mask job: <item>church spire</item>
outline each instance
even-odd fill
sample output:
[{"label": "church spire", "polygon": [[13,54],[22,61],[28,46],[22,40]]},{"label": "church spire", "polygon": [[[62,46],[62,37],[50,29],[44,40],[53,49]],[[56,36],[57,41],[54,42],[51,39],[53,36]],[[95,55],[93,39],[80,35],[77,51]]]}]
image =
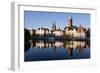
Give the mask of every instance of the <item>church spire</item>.
[{"label": "church spire", "polygon": [[68,19],[72,19],[72,15],[69,15]]},{"label": "church spire", "polygon": [[56,30],[56,22],[55,19],[52,23],[52,30]]},{"label": "church spire", "polygon": [[71,14],[68,18],[68,27],[72,27],[73,25],[73,21],[72,16]]}]

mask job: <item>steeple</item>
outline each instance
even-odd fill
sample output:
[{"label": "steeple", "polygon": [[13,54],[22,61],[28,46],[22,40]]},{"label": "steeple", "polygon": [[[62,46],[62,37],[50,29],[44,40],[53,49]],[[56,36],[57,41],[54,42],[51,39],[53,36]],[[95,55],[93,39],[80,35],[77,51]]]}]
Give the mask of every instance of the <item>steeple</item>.
[{"label": "steeple", "polygon": [[72,15],[69,15],[68,19],[72,19]]},{"label": "steeple", "polygon": [[72,27],[73,25],[73,20],[71,14],[68,18],[68,27]]},{"label": "steeple", "polygon": [[52,30],[56,30],[56,22],[55,19],[52,23]]}]

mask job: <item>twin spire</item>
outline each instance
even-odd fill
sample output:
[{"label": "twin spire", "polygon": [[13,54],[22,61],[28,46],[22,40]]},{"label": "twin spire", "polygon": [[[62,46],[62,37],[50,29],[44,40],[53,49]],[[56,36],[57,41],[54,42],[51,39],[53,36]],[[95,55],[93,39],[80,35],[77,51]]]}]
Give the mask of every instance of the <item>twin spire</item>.
[{"label": "twin spire", "polygon": [[[72,27],[73,25],[73,21],[72,16],[71,14],[68,18],[68,24],[67,22],[68,27]],[[52,30],[56,30],[56,22],[57,21],[53,20],[52,25]]]}]

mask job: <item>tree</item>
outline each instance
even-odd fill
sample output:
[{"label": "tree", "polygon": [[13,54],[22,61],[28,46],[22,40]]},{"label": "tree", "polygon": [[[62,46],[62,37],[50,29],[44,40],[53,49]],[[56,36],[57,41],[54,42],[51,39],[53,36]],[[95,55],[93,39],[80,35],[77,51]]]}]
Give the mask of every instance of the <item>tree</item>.
[{"label": "tree", "polygon": [[24,37],[25,41],[29,41],[31,38],[31,36],[28,29],[24,28]]}]

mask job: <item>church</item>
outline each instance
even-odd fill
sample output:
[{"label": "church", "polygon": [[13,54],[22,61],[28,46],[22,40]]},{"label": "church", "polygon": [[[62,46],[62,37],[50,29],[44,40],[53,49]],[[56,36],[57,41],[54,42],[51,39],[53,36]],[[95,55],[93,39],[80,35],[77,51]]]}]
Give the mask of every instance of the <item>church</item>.
[{"label": "church", "polygon": [[68,21],[67,25],[64,29],[65,33],[65,35],[71,37],[84,38],[86,37],[86,32],[84,27],[80,24],[80,26],[78,27],[73,25],[73,20],[71,16],[68,18]]}]

